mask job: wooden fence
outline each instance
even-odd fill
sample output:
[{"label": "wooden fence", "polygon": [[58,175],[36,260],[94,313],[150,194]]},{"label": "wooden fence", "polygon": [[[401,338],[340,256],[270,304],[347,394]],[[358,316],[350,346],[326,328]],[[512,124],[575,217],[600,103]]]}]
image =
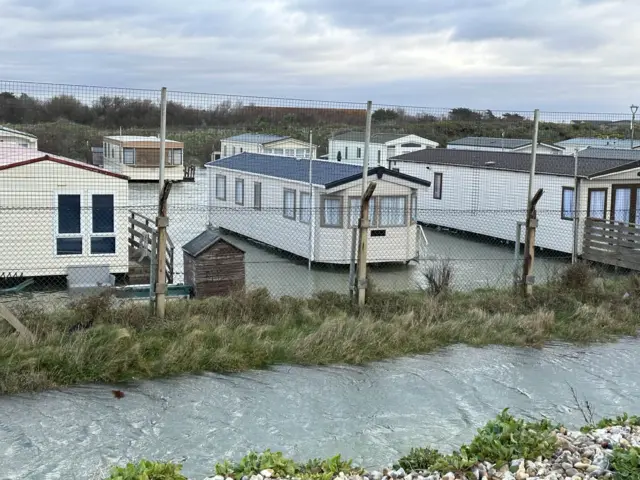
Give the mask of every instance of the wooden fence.
[{"label": "wooden fence", "polygon": [[586,219],[583,240],[583,258],[587,260],[633,270],[640,270],[640,225],[603,220]]},{"label": "wooden fence", "polygon": [[[130,210],[129,221],[129,244],[136,253],[136,255],[151,257],[151,252],[155,249],[157,254],[157,231],[154,220]],[[166,280],[167,284],[172,284],[174,275],[174,252],[175,248],[171,239],[167,234],[167,251],[166,274]]]}]

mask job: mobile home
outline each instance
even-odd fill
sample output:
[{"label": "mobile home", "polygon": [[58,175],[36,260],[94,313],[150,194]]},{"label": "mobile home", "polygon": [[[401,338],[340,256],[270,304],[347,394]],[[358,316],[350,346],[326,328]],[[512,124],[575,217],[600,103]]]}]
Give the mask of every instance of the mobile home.
[{"label": "mobile home", "polygon": [[[466,137],[449,142],[446,148],[450,149],[509,152],[528,153],[532,152],[532,139],[505,138],[499,137]],[[539,142],[536,149],[539,154],[565,154],[564,148],[546,143]]]},{"label": "mobile home", "polygon": [[[131,181],[159,181],[160,153],[160,138],[156,137],[134,136],[118,135],[120,136],[106,136],[103,140],[103,157],[104,167],[112,172],[128,176]],[[180,181],[184,178],[183,158],[184,154],[184,143],[166,139],[165,144],[165,168],[164,172],[166,180]]]},{"label": "mobile home", "polygon": [[[352,233],[358,222],[362,189],[362,167],[326,161],[243,153],[207,164],[209,178],[210,222],[213,226],[227,230],[316,263],[348,264],[350,260]],[[419,196],[425,196],[429,181],[399,173],[383,167],[376,167],[368,170],[368,181],[376,181],[376,188],[371,202],[368,258],[371,263],[408,262],[416,257],[419,244],[417,237],[416,212]],[[309,181],[309,168],[313,177]]]},{"label": "mobile home", "polygon": [[17,146],[12,149],[0,149],[0,275],[23,275],[27,277],[68,275],[70,267],[107,267],[112,274],[126,273],[128,269],[128,236],[127,227],[128,177],[78,161]]},{"label": "mobile home", "polygon": [[0,125],[0,148],[9,148],[8,144],[16,144],[22,147],[37,149],[38,147],[38,140],[36,136],[31,134]]},{"label": "mobile home", "polygon": [[[525,220],[531,157],[517,153],[436,149],[417,152],[396,157],[390,161],[390,166],[406,174],[432,182],[431,194],[419,197],[418,218],[420,222],[509,241],[515,241],[516,223]],[[537,206],[538,224],[536,235],[536,246],[568,254],[572,253],[575,241],[577,255],[582,252],[585,219],[630,223],[640,222],[640,161],[627,159],[578,157],[577,175],[574,179],[574,161],[552,155],[537,155],[534,192],[541,187],[544,192]],[[574,210],[574,196],[578,208]]]},{"label": "mobile home", "polygon": [[253,133],[246,133],[226,138],[221,140],[221,153],[220,158],[224,158],[241,153],[261,153],[302,158],[316,158],[317,154],[317,146],[304,141],[287,136]]},{"label": "mobile home", "polygon": [[[388,159],[397,155],[429,148],[437,148],[439,143],[413,134],[393,133],[372,133],[370,139],[368,166],[385,166]],[[364,154],[365,136],[364,132],[348,132],[336,135],[329,139],[329,151],[327,155],[328,160],[358,165],[363,165]]]}]

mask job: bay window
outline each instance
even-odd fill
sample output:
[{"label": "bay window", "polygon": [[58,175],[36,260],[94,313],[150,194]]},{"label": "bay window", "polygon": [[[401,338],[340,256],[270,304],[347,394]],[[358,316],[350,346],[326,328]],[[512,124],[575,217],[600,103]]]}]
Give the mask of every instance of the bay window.
[{"label": "bay window", "polygon": [[380,227],[389,227],[402,226],[406,225],[406,196],[385,196],[379,197],[380,203]]},{"label": "bay window", "polygon": [[[349,197],[349,226],[353,228],[358,227],[359,220],[361,211],[361,197]],[[369,204],[369,223],[370,227],[374,227],[377,225],[376,218],[376,211],[377,197],[371,197]]]}]

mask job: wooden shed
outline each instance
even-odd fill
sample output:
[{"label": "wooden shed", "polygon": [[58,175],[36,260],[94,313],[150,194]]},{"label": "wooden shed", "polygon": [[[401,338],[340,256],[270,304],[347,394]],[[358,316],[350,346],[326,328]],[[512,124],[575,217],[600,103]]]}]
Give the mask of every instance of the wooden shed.
[{"label": "wooden shed", "polygon": [[220,236],[217,232],[208,229],[183,246],[184,260],[184,280],[186,284],[193,286],[195,298],[200,298],[230,294],[232,291],[244,288],[245,282],[245,267],[244,258],[245,252]]}]

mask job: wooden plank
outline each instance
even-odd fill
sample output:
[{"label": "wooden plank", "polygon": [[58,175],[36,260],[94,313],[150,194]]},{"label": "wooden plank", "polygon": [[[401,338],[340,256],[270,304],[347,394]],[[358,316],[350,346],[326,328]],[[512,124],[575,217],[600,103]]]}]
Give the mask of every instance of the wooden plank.
[{"label": "wooden plank", "polygon": [[155,226],[148,225],[145,223],[132,218],[129,218],[129,224],[137,227],[148,232],[154,233],[156,230]]},{"label": "wooden plank", "polygon": [[27,339],[31,343],[35,342],[35,337],[19,320],[3,303],[0,303],[0,317],[4,318],[23,338]]}]

